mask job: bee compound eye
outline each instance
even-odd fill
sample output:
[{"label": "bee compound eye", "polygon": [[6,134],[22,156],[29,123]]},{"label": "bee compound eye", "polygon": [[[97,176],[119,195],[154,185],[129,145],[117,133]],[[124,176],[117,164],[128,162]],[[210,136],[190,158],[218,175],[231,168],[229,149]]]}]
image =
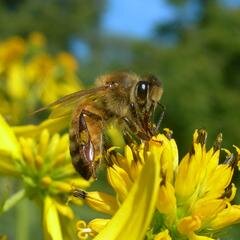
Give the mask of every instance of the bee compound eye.
[{"label": "bee compound eye", "polygon": [[147,98],[149,86],[148,82],[144,81],[140,81],[137,85],[137,88],[136,95],[138,99],[143,101]]}]

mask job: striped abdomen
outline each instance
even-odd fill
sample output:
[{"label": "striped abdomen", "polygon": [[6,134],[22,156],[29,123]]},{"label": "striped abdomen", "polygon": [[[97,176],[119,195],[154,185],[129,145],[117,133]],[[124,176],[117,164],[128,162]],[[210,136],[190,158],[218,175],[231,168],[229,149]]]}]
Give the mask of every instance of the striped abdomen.
[{"label": "striped abdomen", "polygon": [[69,131],[70,147],[70,154],[72,159],[72,163],[76,170],[81,176],[87,180],[92,176],[96,179],[96,166],[98,163],[95,158],[101,156],[102,140],[102,123],[100,120],[101,118],[97,115],[90,112],[86,110],[82,109],[80,114],[76,115],[78,111],[77,110],[74,117],[73,115],[71,127]]}]

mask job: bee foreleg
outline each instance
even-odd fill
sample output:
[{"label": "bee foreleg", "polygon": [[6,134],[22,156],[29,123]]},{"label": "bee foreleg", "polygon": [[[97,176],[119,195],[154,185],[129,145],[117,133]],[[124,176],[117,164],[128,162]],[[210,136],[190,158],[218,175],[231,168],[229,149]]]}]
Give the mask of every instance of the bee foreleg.
[{"label": "bee foreleg", "polygon": [[139,113],[138,115],[138,110],[137,112],[136,107],[134,103],[131,103],[130,106],[130,111],[133,117],[136,121],[136,124],[141,125],[142,125],[142,120],[143,122],[142,117]]},{"label": "bee foreleg", "polygon": [[136,124],[136,123],[133,122],[133,121],[126,117],[125,117],[121,118],[121,119],[129,129],[129,130],[142,140],[149,140],[150,138],[150,136],[149,136],[145,133],[139,130]]},{"label": "bee foreleg", "polygon": [[126,144],[130,146],[131,144],[136,142],[136,138],[135,140],[134,138],[131,134],[128,129],[124,129],[123,133],[123,137]]},{"label": "bee foreleg", "polygon": [[154,134],[155,136],[158,132],[160,127],[165,114],[166,107],[163,105],[159,103],[158,104],[161,108],[161,113],[156,125],[154,129]]}]

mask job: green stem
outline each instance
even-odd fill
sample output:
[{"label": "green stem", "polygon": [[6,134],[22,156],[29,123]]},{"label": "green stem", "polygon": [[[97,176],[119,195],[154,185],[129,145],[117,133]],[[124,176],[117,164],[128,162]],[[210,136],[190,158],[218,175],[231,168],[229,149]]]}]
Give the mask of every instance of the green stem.
[{"label": "green stem", "polygon": [[21,201],[21,203],[17,205],[16,212],[16,235],[18,240],[28,240],[29,238],[29,233],[30,219],[28,202],[25,198],[25,201]]}]

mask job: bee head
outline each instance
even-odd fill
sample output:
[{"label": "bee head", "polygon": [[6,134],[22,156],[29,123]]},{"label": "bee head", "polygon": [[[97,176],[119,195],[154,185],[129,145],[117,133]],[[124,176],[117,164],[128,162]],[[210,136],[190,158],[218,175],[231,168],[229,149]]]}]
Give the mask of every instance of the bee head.
[{"label": "bee head", "polygon": [[150,106],[154,104],[155,105],[160,99],[162,95],[163,91],[161,82],[153,75],[149,75],[137,82],[135,89],[135,97],[140,109],[144,109],[147,110],[151,107]]}]

